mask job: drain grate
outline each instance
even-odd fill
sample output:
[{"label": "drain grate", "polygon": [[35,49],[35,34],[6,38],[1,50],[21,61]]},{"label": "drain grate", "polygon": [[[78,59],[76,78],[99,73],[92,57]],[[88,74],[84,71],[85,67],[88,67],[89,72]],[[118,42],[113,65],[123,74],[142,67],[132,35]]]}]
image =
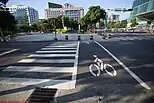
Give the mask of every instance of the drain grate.
[{"label": "drain grate", "polygon": [[56,93],[57,89],[53,89],[43,88],[36,88],[33,92],[28,99],[26,103],[52,103],[54,99],[54,97]]}]

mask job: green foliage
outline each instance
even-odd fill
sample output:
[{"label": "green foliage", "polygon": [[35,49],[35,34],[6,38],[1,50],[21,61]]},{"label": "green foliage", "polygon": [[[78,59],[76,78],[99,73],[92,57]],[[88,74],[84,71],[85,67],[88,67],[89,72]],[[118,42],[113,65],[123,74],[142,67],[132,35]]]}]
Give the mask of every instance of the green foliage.
[{"label": "green foliage", "polygon": [[134,27],[138,25],[138,22],[137,24],[136,19],[132,19],[131,22],[131,27]]},{"label": "green foliage", "polygon": [[[58,29],[58,33],[59,32],[65,33],[67,31],[63,30],[62,17],[63,16],[60,16],[56,18],[50,18],[50,19],[39,22],[34,25],[31,26],[31,28],[34,32],[35,31],[39,30],[45,32],[50,32],[56,30],[54,29]],[[77,30],[78,28],[78,22],[73,20],[74,19],[67,18],[69,17],[65,17],[63,18],[64,20],[64,25],[68,28],[72,29],[73,30]]]},{"label": "green foliage", "polygon": [[69,30],[60,29],[56,29],[56,32],[59,33],[65,33]]},{"label": "green foliage", "polygon": [[29,16],[25,13],[24,17],[21,22],[22,25],[27,25],[28,27],[29,24],[28,17]]},{"label": "green foliage", "polygon": [[96,27],[94,25],[98,22],[100,22],[100,18],[101,19],[105,20],[106,18],[106,13],[104,9],[100,9],[102,8],[99,6],[91,6],[89,9],[89,10],[86,15],[82,18],[80,22],[82,29],[86,31],[87,29],[91,29]]},{"label": "green foliage", "polygon": [[18,27],[18,32],[30,32],[31,30],[30,26],[26,25],[22,25]]},{"label": "green foliage", "polygon": [[127,26],[127,20],[123,20],[120,22],[121,21],[117,22],[112,22],[108,23],[108,27],[109,29],[116,28],[126,28]]},{"label": "green foliage", "polygon": [[1,32],[0,36],[5,36],[10,35],[16,32],[16,22],[14,16],[13,16],[9,13],[8,9],[7,9],[4,7],[8,1],[9,0],[0,0],[0,2],[4,5],[0,5],[0,27],[2,32]]},{"label": "green foliage", "polygon": [[0,2],[4,4],[5,6],[6,4],[6,3],[10,0],[0,0]]}]

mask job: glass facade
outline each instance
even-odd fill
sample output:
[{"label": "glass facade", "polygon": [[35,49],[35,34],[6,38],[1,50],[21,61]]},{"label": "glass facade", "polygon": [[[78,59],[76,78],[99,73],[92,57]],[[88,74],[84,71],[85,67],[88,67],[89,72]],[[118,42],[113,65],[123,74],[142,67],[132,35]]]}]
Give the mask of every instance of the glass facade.
[{"label": "glass facade", "polygon": [[74,20],[79,21],[80,17],[81,13],[80,15],[80,10],[65,10],[64,15],[67,17],[73,18]]},{"label": "glass facade", "polygon": [[48,2],[48,7],[51,8],[62,8],[62,5],[53,3]]},{"label": "glass facade", "polygon": [[149,12],[153,10],[154,10],[154,0],[135,0],[133,3],[133,7],[132,5],[133,11],[131,12],[130,19],[131,20],[136,17],[136,15],[143,13]]},{"label": "glass facade", "polygon": [[133,8],[142,4],[143,4],[147,2],[149,2],[149,0],[135,0],[133,3]]}]

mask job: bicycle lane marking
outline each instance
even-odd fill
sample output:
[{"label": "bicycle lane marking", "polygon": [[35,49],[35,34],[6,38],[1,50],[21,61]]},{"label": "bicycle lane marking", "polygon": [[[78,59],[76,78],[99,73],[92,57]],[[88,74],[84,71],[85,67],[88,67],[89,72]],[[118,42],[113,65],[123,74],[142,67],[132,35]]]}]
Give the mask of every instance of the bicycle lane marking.
[{"label": "bicycle lane marking", "polygon": [[144,88],[150,90],[148,89],[152,89],[143,81],[134,73],[123,63],[115,56],[103,46],[99,43],[96,41],[94,41],[95,43],[108,53],[110,56],[114,58],[114,60],[115,60],[128,72],[136,81],[140,83],[140,85],[144,87]]}]

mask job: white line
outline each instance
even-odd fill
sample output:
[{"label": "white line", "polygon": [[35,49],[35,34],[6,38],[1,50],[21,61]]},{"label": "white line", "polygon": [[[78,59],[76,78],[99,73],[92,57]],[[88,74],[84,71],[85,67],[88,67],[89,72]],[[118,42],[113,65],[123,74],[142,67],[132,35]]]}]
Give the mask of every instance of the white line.
[{"label": "white line", "polygon": [[77,55],[75,54],[32,54],[27,57],[75,57]]},{"label": "white line", "polygon": [[[4,88],[2,89],[6,90],[4,89],[8,87],[5,85],[11,85],[15,86],[16,85],[18,89],[18,86],[23,86],[34,85],[38,87],[52,88],[63,89],[72,89],[73,87],[71,83],[73,81],[69,80],[60,80],[44,79],[37,79],[21,78],[2,78],[5,80],[0,81],[0,88]],[[0,90],[0,91],[4,91],[2,90]]]},{"label": "white line", "polygon": [[52,46],[45,46],[48,47],[55,47],[53,48],[62,47],[60,48],[65,47],[76,47],[78,45],[62,45],[54,46],[50,45]]},{"label": "white line", "polygon": [[147,89],[152,89],[144,82],[134,73],[123,63],[116,57],[103,46],[96,41],[94,42],[97,44],[103,49],[111,56],[125,69],[134,79],[140,83],[140,85]]},{"label": "white line", "polygon": [[16,51],[20,49],[12,49],[12,50],[5,52],[1,53],[0,56],[4,56],[3,55],[11,53]]},{"label": "white line", "polygon": [[74,63],[76,61],[73,59],[60,59],[56,60],[42,59],[23,59],[18,62],[19,63]]},{"label": "white line", "polygon": [[55,44],[51,44],[48,46],[61,46],[61,45],[65,46],[69,46],[76,45],[77,47],[77,43],[73,43],[71,42],[69,43],[65,44],[67,43]]},{"label": "white line", "polygon": [[60,73],[64,73],[73,72],[75,70],[74,67],[48,67],[34,66],[10,66],[8,67],[2,71],[14,71],[29,72],[45,72]]},{"label": "white line", "polygon": [[77,70],[78,62],[79,48],[80,42],[78,40],[77,49],[77,50],[75,58],[74,68],[74,72],[72,74],[72,78],[73,82],[72,80],[72,86],[73,84],[75,89],[75,87],[77,74]]},{"label": "white line", "polygon": [[73,50],[77,48],[42,48],[41,50],[50,50],[54,49],[58,50],[61,49],[66,50],[67,49],[72,50],[73,49]]},{"label": "white line", "polygon": [[38,51],[34,53],[69,53],[76,52],[76,50],[66,50],[68,51],[64,50],[60,50],[62,51]]}]

